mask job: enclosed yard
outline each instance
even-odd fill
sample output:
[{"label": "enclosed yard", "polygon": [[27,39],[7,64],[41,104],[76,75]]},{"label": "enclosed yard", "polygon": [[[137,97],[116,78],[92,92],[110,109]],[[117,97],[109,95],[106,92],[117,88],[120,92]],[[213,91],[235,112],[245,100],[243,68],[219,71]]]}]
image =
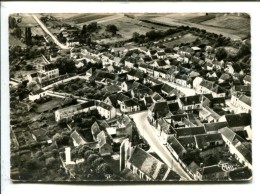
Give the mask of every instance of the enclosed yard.
[{"label": "enclosed yard", "polygon": [[49,101],[42,104],[37,104],[37,109],[36,107],[35,112],[40,113],[47,111],[48,111],[54,108],[58,108],[63,101],[63,99],[51,97],[53,98]]}]

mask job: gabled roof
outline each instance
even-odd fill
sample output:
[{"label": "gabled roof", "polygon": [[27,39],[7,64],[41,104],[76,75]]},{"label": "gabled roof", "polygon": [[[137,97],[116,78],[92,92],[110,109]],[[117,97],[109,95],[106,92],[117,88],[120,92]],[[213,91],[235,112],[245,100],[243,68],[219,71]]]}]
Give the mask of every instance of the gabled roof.
[{"label": "gabled roof", "polygon": [[204,125],[206,132],[218,132],[219,129],[223,128],[228,126],[227,122],[218,122],[214,123],[208,123],[204,124]]},{"label": "gabled roof", "polygon": [[98,106],[103,108],[107,110],[111,110],[113,107],[110,105],[103,102],[99,102]]},{"label": "gabled roof", "polygon": [[232,87],[233,92],[234,91],[241,92],[250,92],[251,90],[251,86],[247,85],[236,85]]},{"label": "gabled roof", "polygon": [[202,175],[208,175],[217,173],[222,172],[223,172],[222,167],[218,165],[213,165],[211,166],[207,166],[199,169],[198,172]]},{"label": "gabled roof", "polygon": [[120,94],[112,94],[106,98],[109,98],[111,102],[113,105],[114,107],[117,103],[117,99],[119,95]]},{"label": "gabled roof", "polygon": [[101,147],[106,144],[112,145],[111,144],[111,139],[109,135],[106,133],[108,132],[102,131],[97,135],[97,140],[99,144],[100,148]]},{"label": "gabled roof", "polygon": [[179,98],[180,102],[185,106],[191,105],[198,104],[200,103],[201,95],[195,95],[193,96],[188,96]]},{"label": "gabled roof", "polygon": [[70,135],[73,140],[79,145],[83,145],[87,143],[88,142],[84,139],[86,138],[84,138],[75,130],[70,134],[72,135]]},{"label": "gabled roof", "polygon": [[168,114],[169,114],[170,111],[168,105],[166,101],[162,101],[164,102],[154,102],[150,108],[148,109],[155,114],[153,115],[157,117],[157,118],[164,117]]},{"label": "gabled roof", "polygon": [[161,93],[161,90],[164,84],[157,84],[150,87],[150,89],[154,92]]},{"label": "gabled roof", "polygon": [[129,162],[141,171],[146,175],[150,177],[154,180],[164,180],[164,177],[169,176],[167,175],[171,172],[168,169],[167,165],[166,165],[153,156],[146,152],[140,148],[139,147],[135,147],[133,152],[129,160]]},{"label": "gabled roof", "polygon": [[243,78],[244,81],[251,82],[251,76],[247,75]]},{"label": "gabled roof", "polygon": [[248,149],[246,144],[244,143],[246,142],[239,142],[241,141],[238,142],[234,145],[235,147],[243,156],[251,165],[252,163],[252,151],[251,153],[250,149]]},{"label": "gabled roof", "polygon": [[177,112],[179,109],[179,104],[176,102],[172,103],[168,103],[169,110],[172,112]]},{"label": "gabled roof", "polygon": [[242,113],[238,114],[230,114],[223,116],[225,117],[229,127],[235,127],[244,126],[251,125],[251,114],[245,113]]},{"label": "gabled roof", "polygon": [[164,98],[159,94],[155,92],[152,96],[152,99],[156,100],[154,101],[164,100]]},{"label": "gabled roof", "polygon": [[167,84],[164,84],[161,89],[163,91],[168,94],[169,94],[174,90],[175,90],[173,87]]},{"label": "gabled roof", "polygon": [[184,146],[186,147],[188,144],[196,144],[195,138],[192,134],[192,136],[187,136],[178,138],[179,142]]},{"label": "gabled roof", "polygon": [[186,152],[186,150],[182,145],[174,136],[170,136],[167,141],[174,151],[179,155],[180,155],[185,152]]},{"label": "gabled roof", "polygon": [[243,102],[249,106],[251,106],[251,97],[249,97],[245,95],[241,95],[239,99],[239,100]]},{"label": "gabled roof", "polygon": [[204,127],[199,126],[197,127],[193,127],[181,128],[177,128],[173,129],[177,132],[177,136],[179,137],[186,136],[197,135],[201,134],[205,134],[205,130]]},{"label": "gabled roof", "polygon": [[218,134],[207,134],[195,135],[195,137],[197,144],[198,148],[204,148],[202,147],[207,146],[207,144],[212,142],[221,141],[223,140],[221,134],[217,133]]},{"label": "gabled roof", "polygon": [[158,60],[156,61],[158,65],[159,66],[163,66],[167,65],[165,61],[163,60]]},{"label": "gabled roof", "polygon": [[153,102],[153,100],[151,96],[146,96],[145,99],[146,103],[152,104]]},{"label": "gabled roof", "polygon": [[235,138],[236,134],[234,131],[227,127],[225,127],[220,129],[219,128],[219,132],[227,139],[231,142],[233,142],[234,138]]},{"label": "gabled roof", "polygon": [[117,98],[117,100],[122,102],[130,99],[129,97],[122,93],[120,93]]},{"label": "gabled roof", "polygon": [[139,104],[135,101],[132,99],[130,99],[123,102],[124,103],[126,107],[139,106]]},{"label": "gabled roof", "polygon": [[210,90],[212,90],[214,88],[215,84],[215,83],[210,81],[204,80],[200,83],[200,86],[202,86]]}]

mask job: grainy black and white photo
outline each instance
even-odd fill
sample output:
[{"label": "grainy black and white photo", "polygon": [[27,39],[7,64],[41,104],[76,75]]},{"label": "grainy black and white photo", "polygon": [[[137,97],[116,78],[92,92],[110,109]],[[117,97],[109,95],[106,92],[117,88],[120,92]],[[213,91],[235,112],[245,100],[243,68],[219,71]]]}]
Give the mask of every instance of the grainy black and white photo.
[{"label": "grainy black and white photo", "polygon": [[217,13],[14,13],[9,15],[9,72],[10,104],[10,175],[13,182],[90,182],[95,181],[140,182],[145,183],[153,181],[161,182],[206,181],[250,181],[252,176],[251,82],[251,46],[250,15],[246,13]]}]

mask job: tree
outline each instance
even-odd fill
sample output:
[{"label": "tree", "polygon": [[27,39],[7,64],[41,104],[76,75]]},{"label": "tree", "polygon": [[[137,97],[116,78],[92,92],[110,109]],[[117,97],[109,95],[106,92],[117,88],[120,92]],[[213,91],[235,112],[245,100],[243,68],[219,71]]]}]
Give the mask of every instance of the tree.
[{"label": "tree", "polygon": [[228,54],[225,48],[221,47],[222,48],[218,48],[216,52],[215,56],[218,61],[220,61],[226,58]]},{"label": "tree", "polygon": [[117,26],[116,26],[112,24],[113,25],[110,24],[106,26],[106,30],[107,32],[111,32],[112,34],[116,34],[116,33],[118,30]]},{"label": "tree", "polygon": [[60,74],[62,75],[68,73],[74,73],[76,70],[75,62],[72,60],[68,58],[58,58],[55,63],[54,65],[56,65],[58,67],[59,71]]},{"label": "tree", "polygon": [[91,154],[95,154],[94,153],[92,150],[89,150],[85,151],[84,155],[84,159],[87,160],[87,159]]},{"label": "tree", "polygon": [[21,38],[22,36],[22,30],[18,27],[16,27],[13,32],[13,33],[17,38]]},{"label": "tree", "polygon": [[91,33],[96,31],[98,28],[97,22],[93,22],[89,24],[86,28],[87,31],[91,32]]},{"label": "tree", "polygon": [[9,19],[9,28],[13,29],[14,28],[17,26],[15,18],[14,18],[10,16]]},{"label": "tree", "polygon": [[87,159],[87,164],[91,165],[95,159],[96,160],[99,156],[96,154],[90,154]]},{"label": "tree", "polygon": [[103,163],[104,163],[104,162],[103,158],[99,157],[100,158],[95,159],[92,164],[92,167],[95,169],[96,168]]},{"label": "tree", "polygon": [[138,42],[138,40],[140,36],[140,34],[136,32],[134,32],[132,36],[132,38],[134,42]]},{"label": "tree", "polygon": [[26,165],[28,170],[31,171],[39,170],[41,167],[42,166],[39,160],[37,159],[32,159],[28,161]]},{"label": "tree", "polygon": [[113,173],[110,167],[107,163],[103,163],[101,164],[97,167],[96,172],[99,174],[113,174]]}]

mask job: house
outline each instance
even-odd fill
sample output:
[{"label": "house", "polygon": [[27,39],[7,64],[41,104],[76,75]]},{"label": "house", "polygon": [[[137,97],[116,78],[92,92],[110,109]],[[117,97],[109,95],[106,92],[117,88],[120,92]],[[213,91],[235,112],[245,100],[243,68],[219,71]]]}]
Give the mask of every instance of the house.
[{"label": "house", "polygon": [[157,119],[172,115],[169,109],[169,107],[166,101],[160,101],[162,102],[158,101],[160,102],[154,102],[150,108],[148,110],[148,116],[147,116],[149,121],[152,123],[154,123]]},{"label": "house", "polygon": [[36,72],[31,72],[33,73],[27,74],[27,78],[29,82],[37,82],[38,80],[38,73]]},{"label": "house", "polygon": [[217,133],[215,134],[205,134],[195,135],[196,147],[201,150],[207,149],[209,147],[223,145],[224,143],[224,141],[221,135],[222,134]]},{"label": "house", "polygon": [[78,146],[84,145],[88,143],[87,142],[84,137],[83,137],[79,134],[77,130],[75,130],[71,133],[70,137],[71,137],[73,141],[73,145],[77,147]]},{"label": "house", "polygon": [[94,73],[94,69],[92,68],[90,68],[90,69],[86,71],[86,80],[90,80],[90,78],[93,74]]},{"label": "house", "polygon": [[175,134],[176,132],[175,136],[178,138],[188,136],[203,134],[205,134],[205,130],[203,126],[195,126],[197,127],[192,127],[178,128],[174,128]]},{"label": "house", "polygon": [[129,57],[129,58],[125,60],[125,66],[129,68],[134,68],[134,64],[136,63],[136,59],[132,57]]},{"label": "house", "polygon": [[160,60],[156,60],[153,65],[154,67],[162,69],[169,69],[170,67],[171,66],[167,65],[166,61],[161,59]]},{"label": "house", "polygon": [[140,80],[144,79],[144,74],[141,70],[137,69],[130,69],[130,70],[127,74],[127,80],[137,80],[135,81]]},{"label": "house", "polygon": [[201,100],[201,95],[195,95],[193,96],[187,96],[179,98],[178,101],[180,109],[182,109],[184,111],[190,111],[197,110],[201,109],[202,106],[201,105],[200,98]]},{"label": "house", "polygon": [[196,77],[193,81],[193,88],[197,89],[200,84],[203,80],[203,78],[201,77]]},{"label": "house", "polygon": [[168,70],[162,69],[154,68],[153,73],[154,78],[160,79],[158,78],[166,79],[167,71]]},{"label": "house", "polygon": [[145,96],[143,99],[146,107],[150,107],[153,103],[154,102],[152,97],[150,96]]},{"label": "house", "polygon": [[196,173],[196,179],[200,181],[206,181],[223,180],[227,180],[229,176],[229,172],[228,171],[224,171],[221,166],[217,165],[211,165],[213,166],[209,166],[203,167],[198,169]]},{"label": "house", "polygon": [[205,80],[203,80],[195,89],[197,93],[204,94],[212,94],[213,97],[225,97],[226,93],[224,89],[217,85],[213,82]]},{"label": "house", "polygon": [[112,142],[111,138],[105,131],[101,131],[97,136],[97,139],[99,147],[99,154],[102,156],[107,156],[112,154],[113,153],[112,146]]},{"label": "house", "polygon": [[126,168],[130,169],[134,174],[138,175],[141,180],[151,181],[155,181],[155,180],[159,181],[170,180],[179,180],[180,177],[175,173],[165,164],[153,156],[142,149],[138,147],[134,147],[132,152],[129,158],[126,162]]},{"label": "house", "polygon": [[120,110],[124,113],[128,113],[140,111],[140,107],[139,103],[138,103],[134,100],[132,99],[128,99],[130,100],[123,101],[120,105]]},{"label": "house", "polygon": [[166,77],[166,79],[170,81],[174,81],[175,80],[175,76],[179,73],[178,68],[177,66],[171,66],[169,70],[167,70]]},{"label": "house", "polygon": [[55,119],[57,122],[62,119],[70,119],[75,115],[82,112],[87,112],[91,110],[93,110],[97,108],[97,102],[95,101],[88,101],[83,103],[74,105],[55,111]]},{"label": "house", "polygon": [[103,102],[99,102],[98,106],[97,107],[97,111],[98,109],[99,114],[107,119],[111,119],[115,117],[116,115],[116,109],[111,105],[107,104]]},{"label": "house", "polygon": [[175,80],[176,84],[180,85],[181,86],[191,88],[191,81],[189,77],[187,75],[183,74],[184,75],[179,74],[175,76]]},{"label": "house", "polygon": [[104,127],[100,125],[100,123],[96,121],[96,122],[93,123],[91,127],[91,132],[94,140],[97,141],[97,136],[103,129],[104,131]]},{"label": "house", "polygon": [[175,115],[180,112],[180,108],[178,102],[168,102],[168,106],[170,111],[173,115]]},{"label": "house", "polygon": [[248,96],[251,96],[251,86],[249,85],[234,85],[230,90],[231,95],[236,92],[239,92],[244,94]]},{"label": "house", "polygon": [[216,122],[212,123],[205,123],[204,126],[205,130],[207,134],[214,134],[218,133],[218,130],[225,127],[228,127],[228,123],[226,122]]},{"label": "house", "polygon": [[114,93],[116,94],[112,94],[106,97],[104,101],[104,103],[108,104],[114,107],[118,107],[117,99],[119,95],[118,93]]},{"label": "house", "polygon": [[218,80],[218,83],[222,83],[231,81],[231,76],[229,74],[225,73],[223,73]]},{"label": "house", "polygon": [[120,93],[117,97],[117,104],[121,105],[122,102],[130,99],[130,97],[129,97],[123,93]]},{"label": "house", "polygon": [[59,75],[59,69],[53,64],[47,64],[43,65],[40,65],[39,68],[38,73],[38,77],[39,83],[42,83],[54,78],[58,77]]},{"label": "house", "polygon": [[168,98],[172,100],[176,100],[178,98],[176,97],[184,96],[184,94],[178,90],[167,84],[164,84],[161,89],[163,95],[167,98]]},{"label": "house", "polygon": [[234,132],[234,131],[227,127],[226,127],[219,129],[220,134],[221,132],[222,137],[229,149],[230,153],[235,155],[236,159],[242,164],[246,166],[250,169],[252,170],[252,153],[251,149],[252,149],[251,143],[247,142],[242,138]]},{"label": "house", "polygon": [[251,113],[252,109],[251,111],[251,97],[246,96],[246,95],[240,92],[233,92],[232,94],[230,103],[234,106],[236,107],[235,112],[236,113]]},{"label": "house", "polygon": [[228,67],[224,70],[227,72],[232,75],[232,74],[236,73],[243,74],[243,71],[239,64],[233,63],[228,62],[226,66]]},{"label": "house", "polygon": [[167,141],[166,146],[177,161],[178,161],[184,157],[187,152],[187,151],[183,145],[173,136],[170,136]]},{"label": "house", "polygon": [[165,59],[166,55],[167,54],[163,51],[160,51],[155,54],[158,58],[159,59]]},{"label": "house", "polygon": [[46,96],[47,93],[48,92],[41,89],[38,89],[40,90],[30,92],[29,96],[29,100],[32,101],[34,101],[43,97]]},{"label": "house", "polygon": [[178,140],[182,146],[186,149],[195,149],[196,147],[196,141],[194,136],[184,136],[186,137],[182,137],[178,138]]},{"label": "house", "polygon": [[[247,113],[242,113],[238,114],[231,114],[223,115],[219,120],[220,122],[225,121],[228,123],[228,127],[237,131],[238,130],[244,130],[244,127],[250,125],[251,125],[251,114]],[[241,128],[243,129],[240,129]]]},{"label": "house", "polygon": [[133,83],[136,81],[132,80],[126,80],[128,81],[124,81],[121,85],[121,90],[123,91],[127,91],[132,89]]},{"label": "house", "polygon": [[202,108],[199,112],[199,118],[203,121],[207,121],[205,122],[211,123],[218,122],[218,120],[219,120],[221,116],[213,110],[207,106],[203,107]]},{"label": "house", "polygon": [[243,79],[244,85],[246,85],[250,86],[251,84],[251,76],[250,75],[246,75]]},{"label": "house", "polygon": [[154,92],[151,97],[154,103],[155,102],[160,101],[164,101],[164,99],[161,95],[156,92]]}]

